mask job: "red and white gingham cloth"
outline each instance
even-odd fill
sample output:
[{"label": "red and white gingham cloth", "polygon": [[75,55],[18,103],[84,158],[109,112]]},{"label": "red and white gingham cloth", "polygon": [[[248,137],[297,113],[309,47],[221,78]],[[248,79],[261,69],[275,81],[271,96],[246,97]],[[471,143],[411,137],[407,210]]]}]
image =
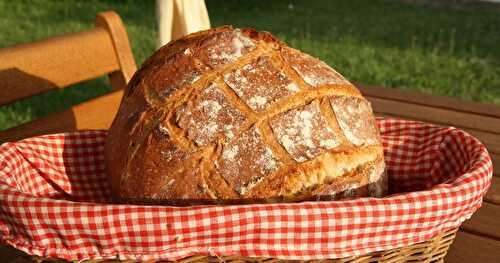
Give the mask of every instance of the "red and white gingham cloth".
[{"label": "red and white gingham cloth", "polygon": [[426,240],[441,232],[458,226],[480,207],[483,196],[491,183],[492,165],[486,149],[480,142],[463,131],[416,122],[393,119],[378,119],[382,135],[392,194],[385,198],[359,198],[347,201],[334,201],[272,204],[178,207],[156,206],[118,205],[109,204],[109,186],[106,180],[103,147],[106,131],[88,131],[42,136],[0,146],[0,240],[32,255],[69,259],[112,258],[138,260],[177,259],[196,254],[256,256],[303,260],[346,257],[405,246]]}]

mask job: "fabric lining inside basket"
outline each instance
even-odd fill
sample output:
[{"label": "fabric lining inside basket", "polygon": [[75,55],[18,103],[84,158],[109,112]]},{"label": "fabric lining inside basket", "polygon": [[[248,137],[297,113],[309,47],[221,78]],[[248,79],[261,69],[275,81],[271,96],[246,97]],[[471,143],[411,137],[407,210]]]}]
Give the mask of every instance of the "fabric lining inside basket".
[{"label": "fabric lining inside basket", "polygon": [[88,131],[42,136],[0,146],[0,240],[32,255],[78,260],[92,258],[113,258],[139,260],[175,259],[195,254],[259,256],[301,260],[345,257],[395,248],[424,241],[447,229],[456,228],[478,208],[491,182],[492,164],[486,149],[477,139],[458,129],[390,118],[379,118],[378,122],[382,135],[391,195],[384,198],[358,198],[353,200],[272,204],[179,207],[123,205],[110,204],[110,193],[105,171],[103,151],[106,131]]}]

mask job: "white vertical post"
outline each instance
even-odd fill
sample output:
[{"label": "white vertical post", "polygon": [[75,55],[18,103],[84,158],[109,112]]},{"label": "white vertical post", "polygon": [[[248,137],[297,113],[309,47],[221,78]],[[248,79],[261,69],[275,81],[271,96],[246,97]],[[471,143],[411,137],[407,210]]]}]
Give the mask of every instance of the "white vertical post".
[{"label": "white vertical post", "polygon": [[211,28],[207,9],[204,0],[156,0],[156,11],[158,35],[157,42],[157,46],[158,48],[168,43],[169,41],[177,39],[187,34]]},{"label": "white vertical post", "polygon": [[172,29],[171,31],[173,19],[173,0],[156,0],[156,10],[157,32],[157,48],[161,47],[170,41],[172,37],[171,35]]}]

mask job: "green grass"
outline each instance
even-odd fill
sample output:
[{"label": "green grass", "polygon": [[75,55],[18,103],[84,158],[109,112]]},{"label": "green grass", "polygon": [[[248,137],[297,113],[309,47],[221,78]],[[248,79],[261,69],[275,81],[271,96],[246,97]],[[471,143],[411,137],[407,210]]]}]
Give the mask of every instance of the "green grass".
[{"label": "green grass", "polygon": [[[500,9],[416,6],[395,1],[367,1],[363,0],[337,1],[324,0],[306,1],[229,1],[206,0],[213,27],[229,23],[239,27],[250,27],[271,32],[292,46],[323,59],[352,81],[405,89],[414,89],[429,93],[456,97],[469,100],[500,103]],[[19,43],[33,41],[55,35],[91,28],[96,12],[114,9],[121,15],[127,29],[136,60],[140,65],[155,49],[155,18],[154,1],[14,1],[0,0],[0,48]],[[60,91],[52,92],[36,98],[0,108],[0,129],[4,129],[70,106],[74,104],[110,91],[106,78],[101,78]]]}]

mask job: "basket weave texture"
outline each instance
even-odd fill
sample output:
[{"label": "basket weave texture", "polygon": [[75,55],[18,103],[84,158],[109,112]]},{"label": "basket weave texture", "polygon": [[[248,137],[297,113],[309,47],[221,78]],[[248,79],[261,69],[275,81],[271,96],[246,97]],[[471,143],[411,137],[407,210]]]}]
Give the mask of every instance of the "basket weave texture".
[{"label": "basket weave texture", "polygon": [[455,128],[439,127],[423,123],[393,119],[377,119],[381,130],[392,195],[384,198],[358,198],[350,200],[295,203],[183,207],[120,205],[109,204],[109,188],[104,171],[103,155],[104,131],[86,131],[37,137],[0,146],[0,241],[39,258],[60,258],[68,260],[109,259],[140,261],[174,260],[195,261],[223,261],[236,262],[254,258],[270,260],[315,260],[344,258],[342,262],[397,262],[401,259],[422,259],[428,257],[437,261],[443,257],[459,225],[478,209],[491,182],[492,168],[490,157],[482,144],[471,136]]}]

